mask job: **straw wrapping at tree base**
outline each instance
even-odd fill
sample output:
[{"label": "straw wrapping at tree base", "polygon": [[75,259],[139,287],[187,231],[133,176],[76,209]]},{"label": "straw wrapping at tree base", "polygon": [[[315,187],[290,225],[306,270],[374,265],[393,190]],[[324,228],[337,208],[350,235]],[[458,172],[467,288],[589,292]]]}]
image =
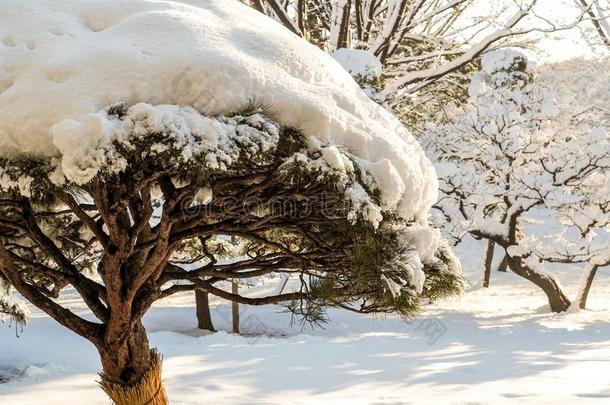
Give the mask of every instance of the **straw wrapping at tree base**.
[{"label": "straw wrapping at tree base", "polygon": [[99,374],[101,378],[99,384],[104,391],[111,399],[115,405],[167,405],[169,404],[165,390],[161,379],[162,367],[162,358],[156,349],[151,349],[151,366],[138,383],[128,386],[111,381],[102,373]]}]

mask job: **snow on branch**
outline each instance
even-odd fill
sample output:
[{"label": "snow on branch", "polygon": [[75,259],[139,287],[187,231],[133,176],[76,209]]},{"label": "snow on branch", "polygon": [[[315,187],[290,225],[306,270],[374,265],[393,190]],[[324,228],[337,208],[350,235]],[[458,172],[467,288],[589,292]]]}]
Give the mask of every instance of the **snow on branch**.
[{"label": "snow on branch", "polygon": [[[570,94],[538,82],[531,65],[522,53],[507,48],[489,53],[482,60],[482,69],[473,79],[469,89],[470,99],[465,109],[453,111],[454,117],[450,124],[430,125],[422,133],[432,158],[436,163],[442,195],[437,205],[447,220],[447,230],[458,242],[465,233],[491,240],[505,249],[514,260],[512,268],[535,279],[543,273],[543,262],[580,262],[592,259],[600,248],[596,234],[610,225],[610,139],[606,130],[608,116],[598,108],[577,108],[600,100],[572,99]],[[528,226],[528,218],[539,218],[535,228]],[[573,83],[563,77],[556,80]],[[559,302],[557,308],[565,307]],[[540,235],[544,229],[548,234]],[[555,281],[548,284],[558,286]]]}]

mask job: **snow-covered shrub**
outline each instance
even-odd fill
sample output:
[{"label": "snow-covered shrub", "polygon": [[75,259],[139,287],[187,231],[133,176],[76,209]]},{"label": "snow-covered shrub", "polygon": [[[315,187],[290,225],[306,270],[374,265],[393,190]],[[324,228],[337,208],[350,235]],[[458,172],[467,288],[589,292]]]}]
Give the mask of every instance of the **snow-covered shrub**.
[{"label": "snow-covered shrub", "polygon": [[[500,50],[484,56],[482,72],[476,75],[471,83],[469,104],[463,112],[458,111],[453,123],[441,126],[429,126],[424,134],[431,154],[436,161],[442,195],[437,205],[448,220],[447,229],[457,242],[466,233],[491,240],[507,250],[507,260],[512,270],[534,282],[547,293],[553,311],[565,310],[569,304],[557,281],[542,270],[543,261],[576,260],[585,258],[594,248],[587,235],[608,225],[608,171],[610,156],[608,134],[601,126],[607,122],[599,116],[591,115],[562,99],[560,94],[536,83],[524,54],[511,50]],[[534,214],[547,224],[537,224],[538,232],[529,230],[525,219]],[[539,232],[542,228],[557,236],[545,244]],[[571,240],[567,240],[573,227],[582,231]]]}]

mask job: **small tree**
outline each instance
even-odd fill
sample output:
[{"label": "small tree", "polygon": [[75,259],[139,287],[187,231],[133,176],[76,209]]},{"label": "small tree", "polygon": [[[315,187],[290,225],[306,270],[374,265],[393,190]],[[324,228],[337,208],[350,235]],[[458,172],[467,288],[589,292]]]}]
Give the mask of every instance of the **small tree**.
[{"label": "small tree", "polygon": [[[483,71],[474,78],[470,88],[471,99],[466,111],[458,114],[453,123],[442,126],[430,126],[425,134],[431,153],[437,161],[442,193],[438,206],[447,218],[449,231],[458,242],[465,233],[489,240],[488,250],[496,243],[507,252],[506,259],[511,270],[534,283],[546,293],[552,310],[557,312],[566,310],[570,304],[559,283],[552,275],[543,271],[543,262],[575,262],[589,260],[593,245],[585,238],[579,236],[577,246],[544,247],[539,234],[528,229],[525,219],[535,213],[540,218],[561,228],[564,233],[582,223],[577,214],[595,215],[595,220],[589,221],[591,229],[604,225],[604,204],[608,203],[607,187],[600,193],[590,185],[605,181],[608,164],[608,141],[606,132],[595,128],[594,123],[583,119],[583,111],[575,110],[572,105],[563,110],[554,100],[551,93],[533,82],[527,60],[522,53],[501,49],[483,57]],[[589,231],[579,234],[585,236]]]},{"label": "small tree", "polygon": [[[564,153],[564,164],[560,165],[556,162],[549,162],[546,166],[554,181],[562,183],[569,193],[569,201],[560,201],[558,209],[559,221],[572,229],[577,241],[571,240],[571,246],[555,253],[553,261],[564,262],[572,262],[581,261],[586,263],[581,279],[574,304],[583,310],[586,306],[587,298],[598,270],[610,265],[610,242],[607,235],[610,228],[610,139],[605,129],[599,128],[585,136],[578,134],[582,139],[579,145],[572,142],[564,146],[570,148],[568,153]],[[588,120],[586,115],[578,119]],[[602,109],[604,116],[606,109]]]},{"label": "small tree", "polygon": [[[610,189],[608,168],[610,151],[606,130],[610,125],[607,108],[609,89],[608,82],[607,59],[591,60],[582,60],[576,59],[541,67],[538,79],[542,85],[553,89],[558,96],[561,117],[576,117],[572,122],[564,119],[562,125],[567,129],[565,139],[571,141],[561,154],[563,164],[547,166],[553,168],[551,172],[555,181],[562,180],[571,197],[567,205],[563,205],[561,222],[566,225],[570,226],[573,236],[569,242],[570,246],[554,253],[556,261],[582,261],[586,263],[574,304],[584,309],[595,276],[598,270],[609,265],[607,231],[610,225]],[[590,4],[600,11],[596,1]],[[579,139],[580,143],[575,143],[573,139]]]},{"label": "small tree", "polygon": [[[415,251],[417,225],[395,212],[382,210],[379,189],[354,156],[331,145],[307,146],[305,136],[296,129],[277,124],[256,107],[230,116],[206,117],[190,108],[141,104],[130,106],[118,103],[95,115],[114,131],[109,142],[54,158],[19,156],[2,158],[0,213],[0,276],[27,300],[67,328],[89,340],[98,350],[102,363],[101,386],[117,404],[167,403],[161,384],[159,354],[149,346],[142,318],[155,301],[182,291],[198,290],[242,304],[261,305],[285,302],[292,312],[314,322],[323,319],[325,306],[339,307],[362,313],[397,311],[407,317],[417,312],[422,298],[433,299],[459,292],[464,284],[447,245],[436,240],[425,247],[432,252],[424,259]],[[224,280],[246,280],[272,273],[294,275],[301,281],[298,288],[274,295],[252,298],[223,290]],[[77,315],[56,300],[67,286],[73,286],[95,317],[94,322]],[[239,249],[228,249],[224,241],[230,236],[239,240]],[[330,151],[338,159],[332,167],[327,161]],[[222,263],[221,258],[230,256],[235,260]],[[184,266],[199,261],[201,266]]]}]

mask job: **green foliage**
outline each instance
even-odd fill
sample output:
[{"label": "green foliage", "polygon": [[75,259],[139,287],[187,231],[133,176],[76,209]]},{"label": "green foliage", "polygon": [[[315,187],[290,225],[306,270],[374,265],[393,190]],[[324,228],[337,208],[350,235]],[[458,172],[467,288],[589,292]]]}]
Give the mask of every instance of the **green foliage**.
[{"label": "green foliage", "polygon": [[280,136],[276,151],[276,157],[279,159],[284,159],[294,155],[294,154],[306,149],[306,143],[303,135],[297,128],[286,126],[280,128]]},{"label": "green foliage", "polygon": [[[349,251],[350,268],[354,272],[350,274],[351,283],[356,291],[369,292],[362,297],[367,304],[384,312],[391,312],[396,311],[407,317],[411,316],[418,312],[420,308],[410,275],[408,251],[412,248],[401,244],[396,234],[391,231],[386,231],[383,226],[380,231],[373,233],[364,233]],[[395,284],[401,290],[393,291],[390,285]]]},{"label": "green foliage", "polygon": [[23,194],[31,201],[35,204],[45,207],[55,205],[57,201],[53,194],[48,192],[49,188],[52,187],[49,177],[56,168],[51,159],[27,155],[19,155],[12,157],[0,157],[0,175],[2,179],[0,185],[0,192],[15,192]]},{"label": "green foliage", "polygon": [[246,106],[242,109],[233,114],[229,114],[228,117],[246,116],[250,116],[259,114],[264,116],[272,120],[276,120],[277,116],[276,112],[274,112],[272,104],[268,103],[263,99],[259,98],[250,98]]},{"label": "green foliage", "polygon": [[422,296],[434,301],[450,297],[463,292],[466,287],[466,283],[460,273],[451,269],[451,266],[456,265],[452,261],[450,249],[447,243],[443,241],[443,244],[437,253],[435,260],[431,263],[424,265],[424,272],[426,275]]},{"label": "green foliage", "polygon": [[454,295],[463,291],[465,284],[461,274],[449,268],[454,265],[447,251],[441,248],[433,262],[423,264],[423,271],[426,277],[422,292],[418,293],[412,279],[414,272],[419,263],[414,261],[414,248],[404,244],[396,231],[388,223],[384,224],[376,232],[363,224],[352,224],[348,222],[334,221],[325,227],[321,227],[318,231],[331,241],[341,241],[344,254],[334,265],[342,269],[336,273],[321,273],[310,277],[306,283],[310,296],[309,303],[297,301],[288,304],[287,310],[302,317],[302,321],[318,324],[324,320],[325,312],[319,309],[326,307],[340,307],[359,312],[384,313],[396,312],[407,318],[415,317],[422,309],[421,297],[432,301]]},{"label": "green foliage", "polygon": [[11,296],[10,286],[3,280],[0,274],[0,321],[3,321],[3,315],[7,315],[18,325],[26,325],[29,319],[29,310],[23,303],[18,301]]},{"label": "green foliage", "polygon": [[[77,270],[83,273],[97,268],[109,251],[97,239],[109,217],[123,227],[134,259],[120,267],[124,279],[132,278],[151,255],[151,250],[171,239],[170,251],[156,257],[167,257],[174,273],[164,274],[163,285],[176,279],[214,283],[234,278],[247,285],[255,277],[273,272],[299,276],[303,298],[285,305],[304,324],[323,325],[326,320],[325,308],[338,307],[366,313],[397,313],[410,318],[422,309],[420,298],[436,299],[460,292],[463,287],[461,276],[450,269],[452,257],[439,251],[437,261],[422,264],[427,279],[421,292],[421,280],[417,279],[422,265],[414,249],[401,240],[401,231],[412,225],[395,212],[381,210],[382,200],[380,191],[354,156],[334,144],[313,148],[308,146],[305,135],[296,128],[282,126],[269,119],[270,108],[254,100],[248,108],[234,115],[209,118],[225,129],[222,150],[207,149],[205,134],[174,134],[169,130],[152,130],[147,134],[123,134],[102,151],[109,160],[89,182],[80,184],[57,178],[57,161],[27,157],[1,161],[4,191],[12,200],[0,209],[4,220],[21,221],[28,215]],[[55,260],[35,237],[8,225],[4,231],[5,240],[20,241],[9,246],[28,282],[47,295],[57,294],[68,283]],[[346,167],[331,167],[324,157],[325,147],[334,146]],[[129,120],[129,106],[118,102],[107,109],[107,113],[121,120]],[[201,274],[196,276],[175,269],[186,264],[204,266]],[[209,201],[195,201],[196,194],[203,189],[209,190]],[[73,200],[83,211],[78,213],[58,201]],[[150,212],[164,210],[156,225],[150,223]],[[201,230],[183,237],[171,230],[189,231],[193,227]],[[353,201],[347,191],[357,186],[359,200]],[[166,240],[155,239],[162,228],[170,230]],[[183,149],[192,147],[189,151],[203,151],[183,159]],[[146,295],[162,285],[146,284]],[[227,199],[236,202],[227,210],[223,203]],[[98,227],[83,221],[84,212]],[[377,215],[374,223],[370,218],[370,208]],[[247,198],[255,198],[257,204],[246,204]],[[209,273],[222,264],[216,276]]]}]

